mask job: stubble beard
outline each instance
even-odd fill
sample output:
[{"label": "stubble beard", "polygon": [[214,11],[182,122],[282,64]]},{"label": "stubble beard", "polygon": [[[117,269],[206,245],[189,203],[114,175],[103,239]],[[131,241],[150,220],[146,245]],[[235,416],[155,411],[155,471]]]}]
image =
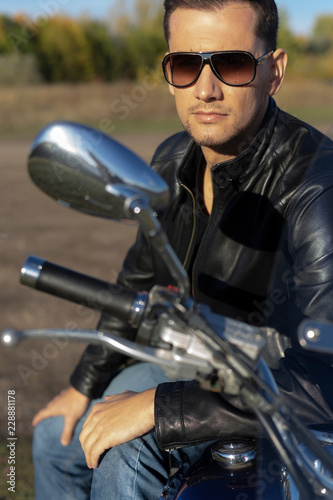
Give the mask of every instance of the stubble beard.
[{"label": "stubble beard", "polygon": [[210,130],[209,129],[209,125],[206,126],[206,130],[200,134],[193,132],[193,129],[188,120],[185,125],[185,129],[190,136],[200,147],[204,147],[213,149],[227,155],[237,156],[237,151],[234,150],[237,149],[237,145],[244,142],[244,137],[248,129],[247,125],[242,128],[236,128],[233,130],[229,130],[217,135]]},{"label": "stubble beard", "polygon": [[251,120],[247,122],[242,126],[235,125],[227,130],[221,129],[221,133],[216,134],[216,131],[209,129],[217,126],[207,124],[204,131],[201,133],[195,133],[189,119],[184,123],[184,128],[194,141],[201,147],[210,148],[224,155],[236,157],[250,145],[254,139],[257,131],[251,130],[251,125],[260,117],[260,111],[258,108],[256,115],[251,117]]}]

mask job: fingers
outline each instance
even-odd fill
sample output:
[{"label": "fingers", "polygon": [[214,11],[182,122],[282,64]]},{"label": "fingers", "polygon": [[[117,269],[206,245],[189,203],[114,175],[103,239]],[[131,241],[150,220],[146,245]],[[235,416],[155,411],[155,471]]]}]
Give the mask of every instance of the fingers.
[{"label": "fingers", "polygon": [[[69,417],[64,415],[64,423],[65,421],[64,427],[61,438],[61,445],[66,446],[71,442],[75,426],[77,422],[77,418]],[[38,412],[33,419],[32,423],[34,427],[40,422],[45,419],[55,416],[63,415],[54,406],[50,404]]]},{"label": "fingers", "polygon": [[83,416],[89,405],[90,399],[86,396],[78,392],[73,388],[71,387],[64,390],[49,402],[46,407],[40,410],[35,416],[33,420],[33,425],[37,425],[37,423],[46,418],[54,416],[62,415],[66,418],[67,417],[75,419],[76,421]]},{"label": "fingers", "polygon": [[86,460],[88,468],[93,469],[98,468],[99,459],[103,452],[110,447],[107,443],[103,430],[105,431],[104,426],[101,425],[99,421],[98,408],[99,404],[96,404],[84,423],[83,428],[79,437],[80,442],[86,457]]},{"label": "fingers", "polygon": [[136,438],[153,429],[154,425],[154,401],[155,389],[152,389],[139,393],[128,391],[115,395],[106,397],[104,402],[95,404],[87,417],[79,438],[83,450],[85,454],[87,464],[89,468],[97,468],[100,456],[107,450]]},{"label": "fingers", "polygon": [[32,421],[32,425],[35,426],[41,421],[46,418],[48,417],[44,416],[43,417],[44,410],[40,410],[34,417]]},{"label": "fingers", "polygon": [[48,405],[44,408],[37,412],[32,421],[32,425],[35,426],[41,421],[52,416],[55,416],[59,413],[54,413],[53,408]]},{"label": "fingers", "polygon": [[32,423],[34,427],[43,420],[51,417],[60,416],[64,416],[64,426],[61,437],[61,444],[65,446],[69,445],[72,439],[75,426],[78,421],[84,414],[89,404],[89,398],[83,395],[71,387],[64,390],[47,404],[48,405],[37,413],[33,419]]},{"label": "fingers", "polygon": [[114,419],[114,404],[121,395],[115,395],[105,397],[105,402],[95,404],[91,410],[84,423],[79,439],[86,458],[88,468],[93,469],[97,468],[99,464],[100,456],[108,449],[117,444],[113,442],[114,438],[113,427],[118,425]]},{"label": "fingers", "polygon": [[76,423],[76,421],[72,419],[67,418],[67,420],[65,417],[65,423],[63,431],[61,437],[61,444],[64,446],[68,446],[70,443],[72,439],[73,434]]},{"label": "fingers", "polygon": [[91,440],[86,441],[86,445],[84,449],[86,458],[87,466],[90,469],[95,469],[98,467],[100,458],[101,456],[105,451],[108,447],[103,445],[102,441],[98,441],[98,442],[95,441],[93,436],[91,436]]},{"label": "fingers", "polygon": [[[83,429],[89,424],[91,424],[91,421],[93,417],[98,411],[104,407],[104,403],[97,403],[95,404],[94,404],[86,418],[84,423],[83,425]],[[112,396],[111,397],[112,399]]]}]

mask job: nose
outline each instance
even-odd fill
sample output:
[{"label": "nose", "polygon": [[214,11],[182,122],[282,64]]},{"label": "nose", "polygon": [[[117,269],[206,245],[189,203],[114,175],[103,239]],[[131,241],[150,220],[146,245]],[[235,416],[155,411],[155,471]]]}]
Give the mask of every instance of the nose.
[{"label": "nose", "polygon": [[215,76],[210,66],[207,60],[207,63],[203,67],[199,77],[195,84],[195,90],[194,94],[197,99],[202,101],[208,102],[216,100],[220,100],[223,98],[223,94],[222,87],[223,83]]}]

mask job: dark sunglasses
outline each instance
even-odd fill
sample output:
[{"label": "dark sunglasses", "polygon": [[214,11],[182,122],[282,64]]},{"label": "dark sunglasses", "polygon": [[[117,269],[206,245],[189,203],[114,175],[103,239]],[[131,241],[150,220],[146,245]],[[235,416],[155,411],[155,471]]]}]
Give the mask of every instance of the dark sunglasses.
[{"label": "dark sunglasses", "polygon": [[257,66],[265,61],[275,51],[271,50],[261,57],[257,59],[249,52],[241,51],[200,52],[180,52],[170,53],[165,56],[162,63],[163,70],[166,81],[171,85],[178,88],[184,88],[192,85],[197,81],[205,64],[209,64],[215,76],[221,81],[227,85],[232,86],[244,86],[249,84],[255,79]]}]

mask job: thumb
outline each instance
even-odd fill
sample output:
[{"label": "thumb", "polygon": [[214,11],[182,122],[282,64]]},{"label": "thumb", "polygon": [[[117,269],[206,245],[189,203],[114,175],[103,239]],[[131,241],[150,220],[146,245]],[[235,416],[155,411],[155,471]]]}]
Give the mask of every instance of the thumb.
[{"label": "thumb", "polygon": [[61,437],[61,444],[64,446],[68,446],[70,443],[72,439],[73,434],[76,421],[72,419],[65,418],[65,422],[63,431]]}]

